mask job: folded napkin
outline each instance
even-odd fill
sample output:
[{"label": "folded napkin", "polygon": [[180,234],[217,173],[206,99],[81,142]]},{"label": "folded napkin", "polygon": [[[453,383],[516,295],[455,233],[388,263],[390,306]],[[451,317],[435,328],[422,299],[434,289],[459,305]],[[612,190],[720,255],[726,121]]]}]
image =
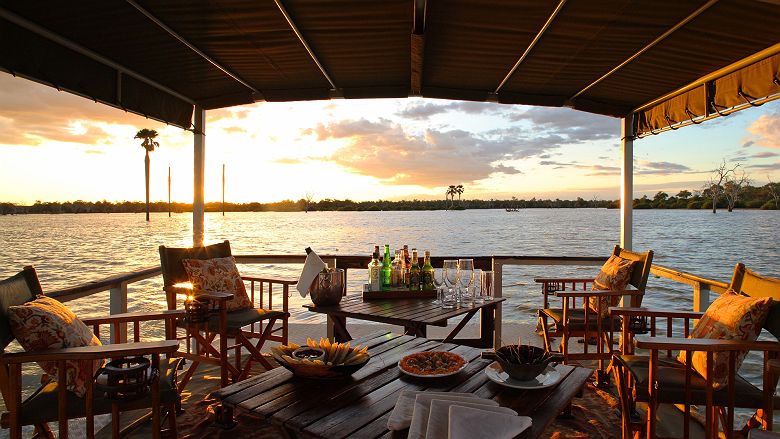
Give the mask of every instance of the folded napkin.
[{"label": "folded napkin", "polygon": [[[473,408],[488,412],[516,416],[516,412],[508,408],[496,406],[485,405],[478,399],[481,403],[473,402],[464,402],[440,400],[433,399],[431,402],[427,426],[427,429],[424,435],[425,439],[448,439],[449,433],[449,428],[450,408],[456,406]],[[495,439],[491,436],[484,436],[493,439]],[[475,439],[478,437],[468,438]]]},{"label": "folded napkin", "polygon": [[299,277],[296,288],[302,297],[306,297],[310,287],[319,274],[323,269],[327,269],[327,264],[310,248],[306,248],[307,255],[302,272]]},{"label": "folded napkin", "polygon": [[417,395],[422,394],[437,396],[441,399],[446,399],[450,397],[469,398],[474,399],[478,397],[470,393],[444,392],[422,391],[402,391],[388,420],[388,429],[393,430],[403,430],[410,427],[413,415],[415,402]]},{"label": "folded napkin", "polygon": [[498,406],[497,402],[492,400],[480,398],[458,396],[440,395],[431,395],[426,392],[417,395],[415,399],[414,410],[408,434],[408,439],[424,439],[426,434],[431,404],[431,400],[442,400],[451,402],[470,403],[486,406]]},{"label": "folded napkin", "polygon": [[520,434],[532,425],[531,418],[527,417],[489,411],[479,408],[460,406],[450,406],[449,411],[449,439],[474,439],[479,438],[502,439],[510,439]]}]

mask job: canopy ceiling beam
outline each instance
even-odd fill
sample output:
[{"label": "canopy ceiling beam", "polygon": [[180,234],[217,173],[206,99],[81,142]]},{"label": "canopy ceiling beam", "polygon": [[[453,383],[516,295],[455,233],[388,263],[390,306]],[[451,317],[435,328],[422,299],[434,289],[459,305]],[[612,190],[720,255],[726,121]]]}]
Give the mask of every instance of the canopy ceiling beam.
[{"label": "canopy ceiling beam", "polygon": [[192,105],[196,105],[192,99],[177,92],[151,79],[88,49],[68,39],[45,28],[11,12],[4,8],[0,7],[0,17],[44,38],[48,39],[62,46],[122,73],[132,77],[177,98]]},{"label": "canopy ceiling beam", "polygon": [[425,34],[424,36],[427,4],[427,0],[414,0],[413,32],[411,36],[410,57],[411,72],[410,85],[410,96],[421,96],[424,56]]},{"label": "canopy ceiling beam", "polygon": [[321,63],[316,55],[313,51],[292,19],[285,7],[282,5],[281,0],[273,0],[297,37],[308,53],[313,62],[314,62],[330,85],[332,90],[338,90],[338,88],[327,71]]},{"label": "canopy ceiling beam", "polygon": [[719,0],[710,0],[692,13],[646,45],[636,53],[631,56],[590,84],[569,98],[569,101],[572,101],[601,82],[661,42],[704,12],[717,3]]},{"label": "canopy ceiling beam", "polygon": [[259,90],[213,59],[176,32],[147,10],[133,0],[125,0],[129,4],[167,33],[179,41],[192,51],[234,80],[252,91],[256,95],[258,99],[262,99],[262,94]]},{"label": "canopy ceiling beam", "polygon": [[539,31],[537,33],[534,38],[526,49],[492,94],[498,94],[499,92],[510,79],[521,64],[527,57],[538,42],[553,22],[565,4],[567,0],[560,0],[558,4],[550,16]]}]

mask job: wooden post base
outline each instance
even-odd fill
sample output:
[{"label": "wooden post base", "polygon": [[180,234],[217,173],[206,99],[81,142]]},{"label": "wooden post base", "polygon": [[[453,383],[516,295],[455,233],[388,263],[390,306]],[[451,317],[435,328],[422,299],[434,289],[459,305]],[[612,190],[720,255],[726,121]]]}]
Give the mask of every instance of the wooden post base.
[{"label": "wooden post base", "polygon": [[222,404],[220,404],[215,407],[215,426],[216,426],[224,430],[229,430],[233,428],[237,425],[233,417],[233,409],[230,407],[226,407]]}]

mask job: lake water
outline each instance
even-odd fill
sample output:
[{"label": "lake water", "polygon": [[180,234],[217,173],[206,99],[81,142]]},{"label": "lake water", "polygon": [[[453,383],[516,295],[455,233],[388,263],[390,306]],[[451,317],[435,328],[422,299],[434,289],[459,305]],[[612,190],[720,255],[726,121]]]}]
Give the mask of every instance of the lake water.
[{"label": "lake water", "polygon": [[[250,213],[206,214],[206,242],[229,239],[235,254],[302,254],[307,245],[324,254],[369,254],[375,244],[391,243],[391,249],[405,245],[430,250],[433,255],[508,255],[607,256],[619,238],[619,211],[603,209],[529,209],[511,213],[499,210],[400,212],[372,212]],[[143,214],[11,215],[0,218],[0,276],[12,275],[24,265],[35,264],[45,291],[70,286],[160,263],[157,246],[187,246],[191,241],[191,214],[153,214],[151,222],[145,222]],[[738,211],[734,213],[680,210],[636,210],[634,248],[638,250],[654,249],[656,263],[712,279],[728,281],[735,263],[741,261],[760,273],[780,278],[780,211]],[[504,268],[504,322],[532,322],[541,299],[534,277],[564,275],[591,276],[597,267],[522,266]],[[651,276],[644,304],[689,310],[693,304],[691,287]],[[130,311],[156,310],[165,306],[159,277],[130,285],[129,304]],[[108,312],[108,292],[68,303],[80,315],[102,315]],[[241,273],[296,278],[300,265],[242,265]],[[306,312],[299,306],[307,302],[294,293],[289,307],[295,321],[323,321],[321,316]],[[356,271],[350,275],[350,288],[357,291],[367,272]]]}]

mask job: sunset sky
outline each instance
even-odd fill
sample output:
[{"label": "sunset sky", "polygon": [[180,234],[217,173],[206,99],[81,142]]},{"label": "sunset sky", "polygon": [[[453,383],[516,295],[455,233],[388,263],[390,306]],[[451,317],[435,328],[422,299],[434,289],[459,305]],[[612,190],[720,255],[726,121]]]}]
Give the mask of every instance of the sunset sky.
[{"label": "sunset sky", "polygon": [[[206,201],[221,200],[221,173],[223,162],[227,170],[227,202],[298,200],[310,192],[316,200],[330,198],[361,200],[427,198],[443,198],[447,185],[464,184],[464,198],[582,198],[617,199],[620,175],[619,120],[561,108],[532,107],[412,98],[406,99],[316,101],[293,103],[263,103],[207,112]],[[28,204],[38,201],[142,200],[144,196],[143,150],[134,136],[139,128],[157,129],[161,147],[152,154],[151,199],[167,199],[167,174],[169,165],[173,176],[172,198],[177,201],[192,202],[192,137],[191,133],[0,72],[0,202]],[[639,196],[663,190],[673,195],[682,188],[699,189],[709,173],[722,160],[740,162],[754,184],[765,185],[768,177],[780,182],[780,101],[635,142],[635,194]]]}]

